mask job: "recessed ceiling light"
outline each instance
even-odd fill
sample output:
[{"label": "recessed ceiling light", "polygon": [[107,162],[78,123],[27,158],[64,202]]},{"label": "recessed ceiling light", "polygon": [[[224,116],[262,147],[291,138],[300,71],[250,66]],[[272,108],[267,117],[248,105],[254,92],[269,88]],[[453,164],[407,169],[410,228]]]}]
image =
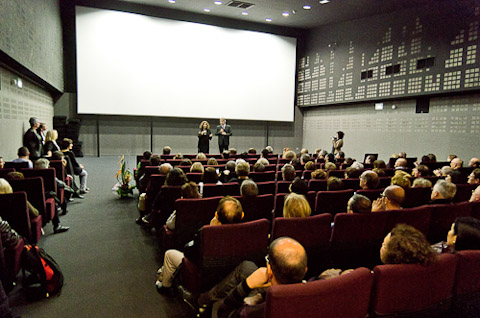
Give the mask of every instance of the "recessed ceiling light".
[{"label": "recessed ceiling light", "polygon": [[308,10],[312,9],[311,8],[311,6],[309,5],[305,5],[304,4],[303,9]]},{"label": "recessed ceiling light", "polygon": [[281,14],[285,17],[287,17],[291,14],[288,12],[284,12]]},{"label": "recessed ceiling light", "polygon": [[175,0],[168,0],[169,3],[175,3],[177,1]]},{"label": "recessed ceiling light", "polygon": [[247,16],[248,14],[248,12],[244,11],[243,10],[242,15]]},{"label": "recessed ceiling light", "polygon": [[271,22],[273,20],[271,18],[267,18],[265,19],[267,22]]},{"label": "recessed ceiling light", "polygon": [[222,5],[222,1],[215,1],[214,3],[217,5]]},{"label": "recessed ceiling light", "polygon": [[212,11],[208,8],[204,8],[204,9],[205,12],[209,12]]},{"label": "recessed ceiling light", "polygon": [[322,0],[318,2],[321,4],[326,4],[330,2],[330,0]]}]

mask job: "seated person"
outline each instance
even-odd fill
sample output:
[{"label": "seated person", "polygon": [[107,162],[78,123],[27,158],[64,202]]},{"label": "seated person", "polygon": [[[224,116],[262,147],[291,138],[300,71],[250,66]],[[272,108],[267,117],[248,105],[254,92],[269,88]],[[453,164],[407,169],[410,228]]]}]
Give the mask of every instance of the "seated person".
[{"label": "seated person", "polygon": [[226,183],[231,179],[237,177],[235,171],[236,166],[236,162],[232,160],[231,160],[227,162],[227,163],[224,170],[221,173],[219,179],[222,183]]},{"label": "seated person", "polygon": [[[193,182],[190,182],[183,184],[181,188],[181,199],[182,199],[193,198],[191,199],[201,198],[201,196],[198,190],[199,187]],[[167,221],[166,225],[169,230],[175,230],[176,214],[176,209],[170,216]]]},{"label": "seated person", "polygon": [[450,230],[447,235],[447,244],[453,251],[470,250],[480,250],[480,220],[472,217],[459,217],[455,219]]},{"label": "seated person", "polygon": [[190,170],[191,173],[204,173],[204,168],[201,162],[196,162],[191,165]]},{"label": "seated person", "polygon": [[343,190],[344,188],[343,183],[341,179],[337,177],[329,177],[327,181],[327,191],[332,191]]},{"label": "seated person", "polygon": [[467,183],[472,185],[476,184],[480,184],[480,168],[475,168],[468,177],[468,179]]},{"label": "seated person", "polygon": [[237,176],[230,179],[229,182],[230,183],[236,182],[241,185],[241,183],[245,180],[249,179],[248,176],[250,172],[250,167],[249,163],[242,159],[238,159],[237,162],[235,170],[236,175]]},{"label": "seated person", "polygon": [[383,169],[383,170],[387,168],[387,166],[384,160],[378,160],[378,159],[373,162],[373,166],[374,168]]},{"label": "seated person", "polygon": [[[193,252],[200,247],[197,241],[198,236],[196,236],[193,242],[189,243],[185,250],[185,254],[177,250],[171,249],[166,251],[163,264],[161,268],[157,272],[158,277],[156,282],[157,290],[159,293],[169,292],[172,285],[172,281],[173,275],[182,262],[184,257],[186,256],[194,262],[196,261],[194,258],[197,253]],[[244,216],[243,210],[240,202],[236,199],[230,196],[226,196],[220,200],[214,216],[210,223],[211,226],[240,223]]]},{"label": "seated person", "polygon": [[363,195],[358,194],[354,194],[349,200],[347,204],[347,213],[351,214],[356,213],[362,213],[366,214],[371,213],[372,204],[370,199],[367,197]]},{"label": "seated person", "polygon": [[293,193],[289,193],[285,198],[283,210],[283,217],[287,218],[296,217],[307,217],[311,215],[311,208],[308,202],[304,196],[299,194]]},{"label": "seated person", "polygon": [[71,139],[65,138],[63,139],[61,148],[65,155],[69,157],[74,169],[74,174],[79,176],[80,180],[79,194],[83,194],[88,193],[90,189],[87,186],[87,180],[88,174],[83,165],[77,162],[75,155],[72,150],[73,148],[73,142]]},{"label": "seated person", "polygon": [[[213,304],[212,313],[212,317],[263,317],[265,309],[265,289],[272,285],[300,283],[303,279],[307,270],[307,257],[306,252],[302,245],[292,238],[282,237],[275,240],[270,244],[268,254],[266,258],[266,267],[258,268],[253,262],[245,261],[236,267],[234,271],[218,284],[207,292],[200,295],[198,299],[198,304],[201,312]],[[252,294],[253,291],[255,296],[247,297]]]},{"label": "seated person", "polygon": [[335,163],[331,162],[327,162],[326,164],[325,162],[324,168],[326,171],[333,170],[337,170],[337,165],[336,167]]},{"label": "seated person", "polygon": [[17,152],[18,158],[17,158],[11,161],[15,163],[24,162],[28,162],[28,168],[33,168],[33,164],[31,160],[28,158],[30,157],[30,153],[27,147],[20,147]]},{"label": "seated person", "polygon": [[430,175],[430,171],[427,165],[420,164],[412,170],[412,173],[413,177],[417,178],[429,176]]},{"label": "seated person", "polygon": [[308,161],[307,163],[306,161],[304,168],[305,170],[309,170],[310,171],[315,170],[315,163],[312,161]]},{"label": "seated person", "polygon": [[430,188],[432,187],[432,183],[430,180],[423,178],[416,178],[413,183],[412,187],[415,188]]},{"label": "seated person", "polygon": [[373,168],[372,171],[376,173],[377,173],[378,177],[385,177],[386,174],[384,170],[380,168]]},{"label": "seated person", "polygon": [[372,204],[372,212],[383,211],[394,210],[402,208],[402,204],[405,199],[405,191],[402,187],[395,185],[390,185],[384,190],[379,199],[375,200]]},{"label": "seated person", "polygon": [[303,195],[306,195],[308,191],[308,187],[306,182],[302,179],[299,177],[295,177],[291,184],[290,183],[289,189],[291,193],[295,193]]},{"label": "seated person", "polygon": [[218,165],[218,162],[215,158],[211,157],[213,158],[209,158],[207,162],[207,165]]},{"label": "seated person", "polygon": [[400,224],[395,226],[389,234],[384,239],[380,252],[381,261],[385,264],[422,264],[426,265],[430,264],[436,260],[437,254],[426,239],[422,233],[413,227],[405,224]]},{"label": "seated person", "polygon": [[403,188],[403,189],[407,189],[411,188],[411,183],[410,178],[411,180],[411,175],[401,170],[397,170],[396,169],[395,174],[391,179],[391,185],[397,185]]},{"label": "seated person", "polygon": [[327,175],[325,171],[321,169],[317,169],[311,173],[311,179],[318,179],[316,180],[322,179],[322,180],[326,179]]},{"label": "seated person", "polygon": [[469,198],[469,202],[479,202],[480,200],[480,186],[478,186],[473,192],[472,190],[472,194],[470,200]]},{"label": "seated person", "polygon": [[[6,180],[4,179],[0,179],[0,194],[11,193],[13,193],[13,190],[11,186],[8,181],[13,180],[20,180],[24,179],[24,175],[22,173],[18,172],[11,172],[6,175]],[[39,211],[27,200],[27,206],[29,213],[30,220],[35,218],[39,215]],[[4,180],[6,181],[1,181]]]},{"label": "seated person", "polygon": [[0,169],[3,169],[5,164],[5,162],[3,158],[3,157],[0,156]]},{"label": "seated person", "polygon": [[285,181],[293,181],[293,180],[296,176],[295,168],[292,166],[294,165],[286,164],[281,168],[282,174],[282,180]]},{"label": "seated person", "polygon": [[265,168],[264,164],[260,162],[256,162],[253,167],[253,171],[256,172],[265,172]]},{"label": "seated person", "polygon": [[447,204],[452,203],[452,201],[456,193],[456,185],[450,182],[448,182],[444,180],[438,180],[434,186],[432,190],[431,196],[431,200],[429,204]]},{"label": "seated person", "polygon": [[258,196],[258,187],[256,183],[252,180],[244,180],[240,188],[240,195],[244,197],[254,197]]},{"label": "seated person", "polygon": [[379,180],[378,176],[374,171],[368,170],[363,172],[360,176],[360,188],[364,190],[375,189],[377,189],[379,184]]}]

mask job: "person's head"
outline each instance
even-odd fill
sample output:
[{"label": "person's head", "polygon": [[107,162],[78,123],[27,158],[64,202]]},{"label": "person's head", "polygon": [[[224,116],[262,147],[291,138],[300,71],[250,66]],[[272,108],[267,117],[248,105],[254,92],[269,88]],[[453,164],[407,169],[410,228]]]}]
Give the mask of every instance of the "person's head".
[{"label": "person's head", "polygon": [[162,151],[162,154],[167,155],[169,155],[171,153],[172,149],[170,146],[165,146]]},{"label": "person's head", "polygon": [[417,178],[419,177],[423,177],[428,176],[430,175],[430,171],[428,167],[428,166],[422,164],[420,165],[419,165],[412,170],[412,175]]},{"label": "person's head", "polygon": [[159,169],[160,173],[164,175],[168,175],[168,174],[173,168],[171,164],[169,163],[164,163],[160,165]]},{"label": "person's head", "polygon": [[395,163],[394,167],[397,168],[407,168],[407,163],[408,163],[406,159],[404,158],[398,158],[395,162]]},{"label": "person's head", "polygon": [[247,151],[248,154],[252,154],[252,155],[256,154],[256,149],[254,148],[249,148]]},{"label": "person's head", "polygon": [[325,160],[328,164],[328,162],[333,163],[335,162],[335,157],[333,153],[330,153],[325,156]]},{"label": "person's head", "polygon": [[464,183],[464,180],[462,174],[459,170],[451,170],[446,174],[445,179],[446,181],[451,182],[455,184]]},{"label": "person's head", "polygon": [[351,178],[356,178],[360,176],[359,173],[360,170],[356,169],[352,167],[348,167],[345,169],[345,173],[344,176],[346,179]]},{"label": "person's head", "polygon": [[368,170],[363,172],[360,176],[360,187],[365,190],[370,189],[375,189],[377,188],[379,184],[379,180],[378,175],[374,172],[370,170]]},{"label": "person's head", "polygon": [[302,245],[292,238],[284,237],[279,237],[270,244],[267,257],[267,273],[270,282],[274,285],[300,283],[303,279],[307,271],[307,255],[305,250]]},{"label": "person's head", "polygon": [[439,200],[439,199],[452,200],[454,197],[456,193],[456,185],[450,182],[448,182],[444,180],[438,180],[432,189],[431,198],[432,201]]},{"label": "person's head", "polygon": [[307,217],[311,215],[311,208],[309,204],[304,195],[302,195],[295,193],[291,193],[286,196],[284,203],[283,212],[283,217],[287,218],[296,217]]},{"label": "person's head", "polygon": [[173,158],[176,159],[183,159],[183,154],[182,153],[178,153],[176,154],[175,154]]},{"label": "person's head", "polygon": [[265,166],[267,166],[271,163],[266,158],[262,157],[263,158],[259,158],[257,161],[257,163],[261,163]]},{"label": "person's head", "polygon": [[323,159],[328,155],[328,151],[326,150],[321,150],[320,155],[319,153],[319,158],[323,158]]},{"label": "person's head", "polygon": [[385,238],[380,251],[380,258],[384,264],[423,264],[428,265],[435,261],[437,255],[423,234],[413,227],[405,224],[400,224],[395,226],[389,234]]},{"label": "person's head", "polygon": [[374,164],[375,159],[376,161],[376,156],[372,155],[368,155],[366,159],[365,160],[365,164]]},{"label": "person's head", "polygon": [[218,162],[215,158],[211,157],[213,158],[209,158],[207,162],[207,165],[218,165]]},{"label": "person's head", "polygon": [[240,189],[240,194],[241,196],[250,197],[254,197],[258,196],[258,188],[256,183],[252,180],[246,180],[242,182]]},{"label": "person's head", "polygon": [[143,154],[143,159],[146,160],[150,160],[151,156],[152,156],[152,152],[148,151],[145,151]]},{"label": "person's head", "polygon": [[55,130],[51,130],[47,131],[45,138],[45,141],[56,141],[58,138],[58,131],[54,129]]},{"label": "person's head", "polygon": [[386,169],[386,164],[384,160],[378,160],[378,159],[373,162],[373,163],[374,168],[385,169]]},{"label": "person's head", "polygon": [[249,176],[248,175],[250,171],[250,166],[248,162],[244,161],[239,161],[236,166],[235,171],[237,175],[240,179],[241,177],[245,178]]},{"label": "person's head", "polygon": [[299,177],[295,177],[291,184],[290,185],[289,190],[290,188],[290,192],[299,194],[304,195],[306,195],[308,191],[308,187],[306,182]]},{"label": "person's head", "polygon": [[311,159],[310,155],[306,154],[302,154],[300,157],[300,162],[301,164],[305,164],[311,160]]},{"label": "person's head", "polygon": [[335,170],[337,169],[337,165],[336,167],[335,163],[331,162],[327,162],[326,164],[325,162],[324,169],[328,171],[329,170]]},{"label": "person's head", "polygon": [[434,163],[438,162],[437,161],[436,155],[434,154],[428,154],[427,157],[429,158],[429,162]]},{"label": "person's head", "polygon": [[204,172],[202,181],[207,184],[216,184],[218,181],[218,176],[216,172],[216,169],[212,167],[207,167]]},{"label": "person's head", "polygon": [[244,215],[242,206],[240,202],[236,199],[230,196],[226,196],[220,200],[215,213],[215,216],[219,222],[223,225],[228,224],[240,223]]},{"label": "person's head", "polygon": [[61,150],[66,151],[71,150],[73,147],[73,140],[68,138],[64,138],[61,142],[59,146],[60,146]]},{"label": "person's head", "polygon": [[28,158],[30,154],[30,153],[27,147],[20,147],[17,152],[18,157],[21,158]]},{"label": "person's head", "polygon": [[188,158],[185,158],[184,160],[183,158],[179,165],[180,166],[182,166],[187,167],[192,165],[192,161]]},{"label": "person's head", "polygon": [[321,169],[317,169],[311,173],[311,178],[314,179],[326,179],[327,175],[325,171]]},{"label": "person's head", "polygon": [[197,184],[194,182],[188,182],[184,184],[183,184],[181,188],[181,194],[182,198],[200,198],[200,193],[199,193]]},{"label": "person's head", "polygon": [[268,150],[269,154],[273,154],[273,147],[271,146],[266,146],[266,148],[264,149]]},{"label": "person's head", "polygon": [[345,153],[343,151],[339,151],[336,155],[335,157],[336,159],[340,159],[340,160],[345,158]]},{"label": "person's head", "polygon": [[49,162],[48,160],[44,158],[40,158],[35,161],[34,166],[35,169],[44,169],[49,168]]},{"label": "person's head", "polygon": [[453,246],[456,251],[465,250],[480,250],[480,220],[472,217],[458,217],[454,222],[450,230],[447,235],[447,245]]},{"label": "person's head", "polygon": [[283,156],[283,158],[291,161],[296,159],[297,157],[295,152],[291,150],[290,150],[286,152],[285,152]]},{"label": "person's head", "polygon": [[36,117],[31,117],[29,120],[30,127],[35,129],[39,127],[39,123]]},{"label": "person's head", "polygon": [[208,121],[202,121],[199,126],[199,129],[202,130],[206,130],[210,129],[210,123],[209,125]]},{"label": "person's head", "polygon": [[470,184],[479,184],[480,182],[480,168],[477,168],[473,170],[468,177],[468,179],[467,183]]},{"label": "person's head", "polygon": [[469,198],[469,202],[479,202],[480,200],[480,186],[478,186],[473,192],[472,190],[472,194],[470,200]]},{"label": "person's head", "polygon": [[7,174],[5,179],[8,180],[20,180],[24,179],[24,177],[23,173],[14,171],[16,172],[10,172]]},{"label": "person's head", "polygon": [[263,172],[265,171],[265,167],[263,163],[259,162],[256,162],[253,167],[253,171],[256,172]]},{"label": "person's head", "polygon": [[292,165],[288,164],[286,164],[282,167],[281,172],[282,170],[282,179],[285,181],[293,181],[293,180],[295,177],[296,176],[295,169]]},{"label": "person's head", "polygon": [[371,170],[376,173],[378,176],[379,177],[384,177],[385,175],[385,171],[383,169],[379,168],[375,168]]},{"label": "person's head", "polygon": [[264,158],[268,158],[268,157],[270,153],[267,148],[263,148],[265,149],[262,149],[261,153],[261,157]]},{"label": "person's head", "polygon": [[63,161],[65,157],[64,153],[60,151],[57,150],[52,153],[51,159],[54,160],[61,160]]},{"label": "person's head", "polygon": [[226,119],[224,118],[220,118],[219,121],[220,125],[225,125],[226,123]]},{"label": "person's head", "polygon": [[463,166],[463,162],[460,158],[456,157],[457,158],[452,159],[450,163],[450,167],[455,170],[456,170],[462,167]]},{"label": "person's head", "polygon": [[391,185],[386,188],[385,189],[381,196],[382,200],[383,200],[387,210],[395,209],[399,209],[405,199],[405,190],[401,187],[397,185]]},{"label": "person's head", "polygon": [[480,168],[480,159],[475,157],[474,157],[470,159],[469,163],[469,167],[471,167],[475,169]]},{"label": "person's head", "polygon": [[207,158],[205,154],[201,152],[200,152],[196,155],[196,159],[201,160],[206,160]]},{"label": "person's head", "polygon": [[7,180],[3,178],[0,178],[0,194],[6,194],[13,193],[13,190],[11,186]]},{"label": "person's head", "polygon": [[190,172],[193,173],[204,173],[204,168],[201,162],[195,162],[191,165],[190,170]]},{"label": "person's head", "polygon": [[360,170],[364,169],[364,165],[360,162],[356,161],[355,162],[354,161],[350,167],[355,169]]},{"label": "person's head", "polygon": [[228,150],[224,150],[221,155],[222,157],[222,159],[228,159],[230,156],[230,152],[229,154]]},{"label": "person's head", "polygon": [[306,162],[304,167],[306,171],[307,170],[314,170],[315,168],[315,163],[313,161],[309,161],[307,162]]},{"label": "person's head", "polygon": [[337,177],[332,176],[327,179],[327,191],[330,191],[343,190],[343,183],[341,179]]},{"label": "person's head", "polygon": [[237,154],[237,149],[235,148],[229,148],[229,151],[228,149],[230,156],[236,156]]},{"label": "person's head", "polygon": [[232,160],[231,160],[226,163],[225,169],[231,171],[229,172],[234,172],[236,167],[236,162]]},{"label": "person's head", "polygon": [[161,160],[160,156],[156,155],[152,155],[150,159],[150,162],[151,166],[158,166],[160,164]]},{"label": "person's head", "polygon": [[403,189],[407,189],[411,187],[411,180],[410,182],[411,175],[410,175],[404,171],[400,170],[398,170],[394,173],[396,174],[391,178],[391,185],[397,185],[403,188]]},{"label": "person's head", "polygon": [[430,188],[432,187],[432,183],[430,180],[423,178],[416,178],[413,183],[412,187],[415,188]]},{"label": "person's head", "polygon": [[188,182],[188,180],[183,170],[179,168],[173,168],[167,175],[165,183],[165,185],[178,186],[180,186]]},{"label": "person's head", "polygon": [[340,131],[337,131],[337,138],[339,139],[343,139],[344,135],[345,135],[344,132]]},{"label": "person's head", "polygon": [[366,214],[371,213],[371,200],[367,197],[363,195],[358,194],[354,194],[348,201],[347,206],[347,213],[359,213]]},{"label": "person's head", "polygon": [[3,158],[4,157],[0,157],[0,169],[3,169],[5,164],[5,162]]}]

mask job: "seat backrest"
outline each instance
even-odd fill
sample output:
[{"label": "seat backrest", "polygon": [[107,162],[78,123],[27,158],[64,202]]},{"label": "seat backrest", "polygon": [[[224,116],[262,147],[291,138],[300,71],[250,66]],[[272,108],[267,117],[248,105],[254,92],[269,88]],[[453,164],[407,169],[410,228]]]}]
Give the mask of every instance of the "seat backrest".
[{"label": "seat backrest", "polygon": [[235,196],[240,194],[240,188],[238,183],[235,182],[231,183],[225,183],[220,185],[212,184],[204,184],[203,189],[203,197],[204,197],[227,196],[225,195]]},{"label": "seat backrest", "polygon": [[327,189],[327,180],[325,179],[310,179],[308,182],[308,190],[317,192],[320,191],[326,191]]},{"label": "seat backrest", "polygon": [[350,190],[326,191],[321,191],[317,192],[315,208],[315,214],[328,213],[334,215],[340,213],[347,212],[347,206],[348,200],[354,195],[354,190],[348,189]]},{"label": "seat backrest", "polygon": [[452,290],[454,283],[457,260],[456,256],[451,254],[441,254],[434,263],[427,266],[419,264],[405,264],[385,265],[375,266],[374,271],[373,296],[371,309],[372,311],[372,316],[391,317],[397,316],[406,317],[421,317],[417,314],[422,313],[422,317],[438,317],[438,314],[447,312],[450,308],[450,303],[452,296]]},{"label": "seat backrest", "polygon": [[276,172],[274,171],[266,171],[264,172],[250,172],[249,174],[249,178],[254,180],[255,182],[259,182],[274,181],[276,176]]},{"label": "seat backrest", "polygon": [[195,173],[190,172],[186,173],[186,176],[189,181],[197,183],[197,184],[202,181],[203,177],[203,173]]},{"label": "seat backrest", "polygon": [[332,317],[339,318],[366,317],[368,313],[368,307],[370,299],[373,276],[368,268],[358,268],[352,272],[332,279],[297,284],[277,285],[272,286],[267,290],[265,310],[265,317],[270,318],[313,317]]},{"label": "seat backrest", "polygon": [[0,169],[0,178],[5,178],[7,174],[11,172],[15,172],[15,168],[2,168],[4,169]]},{"label": "seat backrest", "polygon": [[157,227],[163,226],[166,222],[168,218],[174,210],[176,200],[181,197],[181,186],[174,186],[164,185],[160,190],[155,199],[153,203],[152,212],[153,219],[152,224]]},{"label": "seat backrest", "polygon": [[274,201],[275,199],[274,206],[274,211],[273,216],[274,218],[279,217],[283,217],[283,211],[285,196],[288,194],[286,193],[276,193],[275,196]]},{"label": "seat backrest", "polygon": [[453,202],[461,202],[468,201],[470,198],[473,190],[475,190],[478,185],[479,184],[472,184],[474,185],[468,184],[458,184],[456,185],[457,189],[454,199],[453,197]]},{"label": "seat backrest", "polygon": [[430,201],[432,189],[430,188],[407,188],[409,189],[405,189],[405,199],[402,205],[404,208],[408,208],[417,207],[426,204]]},{"label": "seat backrest", "polygon": [[46,213],[46,200],[44,188],[43,183],[43,178],[39,177],[33,177],[29,178],[15,180],[10,180],[9,182],[15,192],[22,191],[26,192],[28,201],[38,210],[43,219],[48,220]]},{"label": "seat backrest", "polygon": [[471,202],[470,204],[472,209],[471,214],[471,216],[475,218],[480,219],[480,202]]},{"label": "seat backrest", "polygon": [[258,182],[257,184],[259,195],[267,194],[271,194],[274,195],[275,193],[276,182],[274,181],[269,181],[265,182]]},{"label": "seat backrest", "polygon": [[23,191],[7,194],[0,194],[0,216],[9,223],[12,228],[16,230],[19,234],[25,237],[32,242],[36,241],[33,239],[30,221],[27,204],[27,194]]},{"label": "seat backrest", "polygon": [[371,200],[371,202],[372,202],[380,197],[381,194],[384,190],[384,188],[379,188],[381,189],[377,189],[359,190],[355,192],[358,194],[360,194],[365,196]]},{"label": "seat backrest", "polygon": [[385,176],[387,177],[379,177],[379,186],[377,187],[381,188],[385,188],[388,187],[391,183],[391,177],[389,176]]},{"label": "seat backrest", "polygon": [[455,313],[455,317],[468,318],[475,318],[480,317],[480,250],[468,250],[466,251],[460,251],[456,252],[457,260],[457,265],[455,281],[453,289],[454,299],[454,303],[451,311]]},{"label": "seat backrest", "polygon": [[430,224],[431,215],[434,207],[428,206],[423,206],[414,208],[395,210],[387,211],[388,218],[386,227],[385,228],[385,235],[387,234],[398,224],[404,223],[412,226],[421,232],[426,236],[428,235]]},{"label": "seat backrest", "polygon": [[272,220],[272,214],[274,206],[274,197],[271,193],[254,197],[250,197],[238,196],[237,199],[241,202],[244,213],[244,222],[262,219],[264,218],[270,221]]},{"label": "seat backrest", "polygon": [[19,171],[24,174],[24,177],[42,177],[43,179],[45,189],[46,193],[51,191],[57,193],[56,174],[56,172],[54,168],[47,168],[45,169],[20,169]]},{"label": "seat backrest", "polygon": [[19,170],[17,169],[25,168],[29,168],[29,163],[27,162],[16,162],[6,161],[4,167],[5,168],[13,168]]},{"label": "seat backrest", "polygon": [[276,188],[275,192],[276,194],[283,193],[288,193],[290,192],[289,188],[291,184],[291,181],[277,181],[276,184]]},{"label": "seat backrest", "polygon": [[344,178],[345,176],[345,170],[328,170],[327,175],[327,180],[329,177],[333,177]]},{"label": "seat backrest", "polygon": [[358,178],[349,178],[347,179],[341,179],[343,183],[344,189],[351,189],[356,190],[360,189],[360,179]]},{"label": "seat backrest", "polygon": [[461,203],[449,204],[444,204],[432,205],[433,207],[428,236],[427,237],[430,243],[433,244],[441,241],[446,240],[447,234],[450,229],[452,224],[457,217],[467,216],[471,215],[472,206],[467,202],[459,202]]},{"label": "seat backrest", "polygon": [[61,160],[50,160],[50,167],[52,167],[55,169],[56,173],[56,177],[62,181],[66,182],[66,178],[65,167],[62,162]]}]

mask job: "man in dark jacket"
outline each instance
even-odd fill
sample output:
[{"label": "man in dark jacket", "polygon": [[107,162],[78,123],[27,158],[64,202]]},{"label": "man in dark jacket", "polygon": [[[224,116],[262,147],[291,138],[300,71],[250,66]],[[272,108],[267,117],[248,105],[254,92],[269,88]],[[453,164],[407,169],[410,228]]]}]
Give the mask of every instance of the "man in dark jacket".
[{"label": "man in dark jacket", "polygon": [[23,139],[23,145],[29,149],[30,155],[30,160],[34,161],[41,157],[42,153],[42,138],[37,132],[37,128],[39,127],[39,123],[35,117],[30,117],[29,122],[31,127],[25,132]]}]

